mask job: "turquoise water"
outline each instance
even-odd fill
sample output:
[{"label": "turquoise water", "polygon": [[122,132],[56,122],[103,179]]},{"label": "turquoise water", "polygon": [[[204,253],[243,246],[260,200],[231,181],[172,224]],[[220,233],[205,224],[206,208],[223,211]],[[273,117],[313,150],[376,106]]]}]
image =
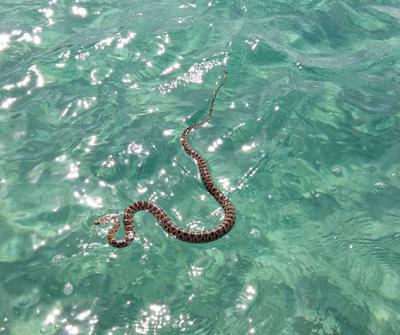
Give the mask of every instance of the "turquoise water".
[{"label": "turquoise water", "polygon": [[[238,1],[122,1],[23,0],[0,2],[0,317],[0,334],[280,334],[317,335],[352,334],[397,334],[400,327],[400,115],[399,111],[400,67],[400,7],[398,1],[349,0],[345,1],[290,0]],[[214,227],[222,215],[217,203],[204,191],[194,163],[182,150],[179,140],[181,130],[206,116],[211,95],[225,67],[230,72],[217,100],[211,124],[191,134],[191,144],[206,157],[218,185],[228,194],[238,211],[236,227],[222,239],[206,245],[190,245],[168,237],[149,213],[137,213],[137,239],[126,249],[115,249],[106,244],[107,227],[93,227],[95,217],[110,212],[121,213],[131,201],[150,199],[157,202],[182,228]]]}]

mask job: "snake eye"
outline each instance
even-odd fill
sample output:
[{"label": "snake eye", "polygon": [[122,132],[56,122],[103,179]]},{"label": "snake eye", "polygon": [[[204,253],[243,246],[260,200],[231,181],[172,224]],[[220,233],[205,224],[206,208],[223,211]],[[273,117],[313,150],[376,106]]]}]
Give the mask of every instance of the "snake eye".
[{"label": "snake eye", "polygon": [[94,220],[93,224],[96,225],[102,224],[101,223],[100,218],[96,218],[98,219]]}]

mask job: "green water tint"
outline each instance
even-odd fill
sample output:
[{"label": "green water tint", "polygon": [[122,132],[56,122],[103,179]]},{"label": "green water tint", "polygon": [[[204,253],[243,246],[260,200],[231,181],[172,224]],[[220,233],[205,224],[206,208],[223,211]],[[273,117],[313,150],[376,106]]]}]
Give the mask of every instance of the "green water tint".
[{"label": "green water tint", "polygon": [[[0,292],[0,334],[233,334],[396,334],[400,328],[399,299],[400,212],[399,83],[400,7],[395,1],[283,1],[137,2],[64,1],[0,3]],[[226,63],[229,76],[218,98],[211,123],[191,136],[191,144],[205,157],[218,184],[237,207],[237,220],[234,229],[222,239],[208,245],[191,245],[168,238],[150,214],[137,214],[138,237],[130,247],[116,251],[106,241],[107,228],[93,228],[92,221],[105,212],[120,212],[134,199],[156,201],[180,227],[195,229],[213,227],[222,216],[217,203],[205,192],[194,164],[182,150],[178,139],[183,128],[207,114],[210,96]]]}]

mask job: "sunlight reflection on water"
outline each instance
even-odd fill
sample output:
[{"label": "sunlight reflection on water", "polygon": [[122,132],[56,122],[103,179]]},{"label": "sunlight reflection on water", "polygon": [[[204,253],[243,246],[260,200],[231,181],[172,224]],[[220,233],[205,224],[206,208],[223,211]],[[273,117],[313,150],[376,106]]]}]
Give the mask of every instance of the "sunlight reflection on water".
[{"label": "sunlight reflection on water", "polygon": [[[225,2],[116,2],[52,0],[45,2],[10,2],[0,8],[0,196],[0,284],[2,291],[0,310],[0,334],[172,334],[183,332],[190,334],[395,334],[400,325],[397,296],[399,279],[398,242],[400,184],[397,101],[398,35],[399,9],[388,0],[376,5],[325,1]],[[140,212],[135,218],[138,236],[130,248],[114,250],[107,243],[107,227],[93,228],[93,218],[106,212],[121,214],[131,201],[156,200],[181,227],[200,230],[217,225],[224,212],[205,191],[193,161],[183,152],[178,138],[183,129],[206,115],[211,94],[225,67],[229,76],[217,99],[213,119],[190,136],[191,144],[206,157],[215,181],[237,206],[237,226],[222,240],[206,245],[188,245],[167,237],[152,216]]]}]

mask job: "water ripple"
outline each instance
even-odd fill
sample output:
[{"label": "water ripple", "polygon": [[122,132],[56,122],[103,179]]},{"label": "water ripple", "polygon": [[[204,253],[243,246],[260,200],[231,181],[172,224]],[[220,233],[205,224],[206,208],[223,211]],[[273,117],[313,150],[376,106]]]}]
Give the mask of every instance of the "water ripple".
[{"label": "water ripple", "polygon": [[[394,1],[308,1],[162,1],[156,2],[66,1],[3,1],[0,10],[0,191],[0,285],[2,293],[0,308],[0,334],[37,334],[176,334],[396,334],[399,327],[399,209],[400,189],[398,93],[399,89],[399,7]],[[228,69],[228,79],[218,97],[211,123],[190,135],[193,146],[206,157],[216,181],[237,207],[237,224],[229,235],[209,245],[187,245],[165,235],[152,216],[142,212],[136,216],[137,238],[130,248],[114,250],[106,242],[107,227],[92,227],[93,218],[105,212],[121,213],[132,200],[156,200],[180,226],[198,230],[215,226],[223,213],[204,189],[193,161],[181,150],[179,135],[188,124],[202,119],[209,109],[209,100],[223,69]]]}]

